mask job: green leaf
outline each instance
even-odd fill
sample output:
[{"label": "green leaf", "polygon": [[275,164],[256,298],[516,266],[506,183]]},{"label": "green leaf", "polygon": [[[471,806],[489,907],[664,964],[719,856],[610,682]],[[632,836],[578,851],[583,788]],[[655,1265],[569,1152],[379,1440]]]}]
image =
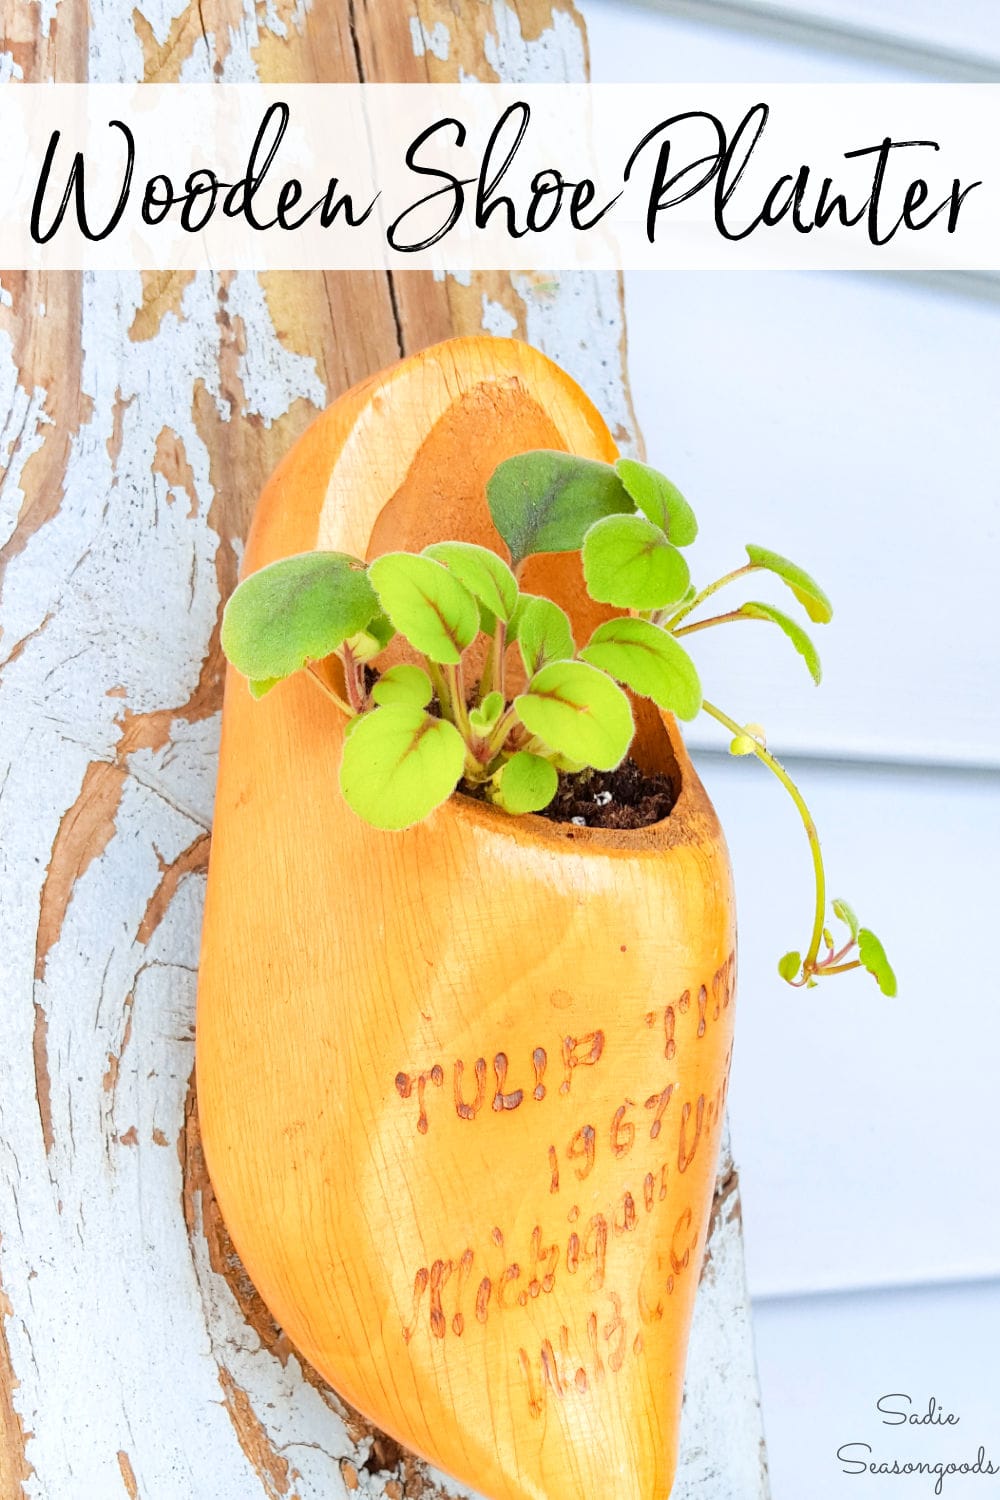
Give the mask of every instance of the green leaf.
[{"label": "green leaf", "polygon": [[344,744],[339,783],[345,800],[359,816],[378,829],[400,830],[420,821],[451,795],[463,773],[466,747],[455,725],[432,716],[412,704],[393,704],[362,715]]},{"label": "green leaf", "polygon": [[679,490],[666,476],[650,466],[628,458],[620,458],[615,465],[615,469],[630,497],[650,521],[664,531],[672,544],[679,547],[690,545],[697,538],[698,526],[693,510]]},{"label": "green leaf", "polygon": [[404,663],[393,666],[382,675],[372,688],[371,697],[375,705],[405,704],[420,708],[426,707],[433,695],[433,687],[427,672],[415,665]]},{"label": "green leaf", "polygon": [[747,544],[746,550],[751,563],[773,573],[784,581],[804,608],[810,619],[817,623],[829,623],[833,613],[832,605],[828,597],[811,576],[796,564],[777,553],[753,544]]},{"label": "green leaf", "polygon": [[349,638],[344,642],[345,648],[349,648],[357,661],[365,663],[373,659],[388,645],[395,633],[393,626],[386,616],[380,612],[373,617],[364,630]]},{"label": "green leaf", "polygon": [[361,662],[367,662],[377,655],[389,644],[395,633],[394,627],[386,615],[380,611],[375,614],[362,631],[349,638],[344,644],[349,647],[357,660]]},{"label": "green leaf", "polygon": [[695,666],[684,648],[667,632],[645,620],[623,617],[602,623],[594,632],[588,644],[580,653],[581,659],[603,670],[638,693],[651,699],[661,707],[686,720],[694,719],[700,711],[702,699],[701,686]]},{"label": "green leaf", "polygon": [[767,604],[751,600],[741,606],[739,613],[747,618],[769,621],[777,625],[786,635],[803,658],[814,681],[818,685],[821,679],[821,665],[819,655],[808,633],[795,621],[781,611]]},{"label": "green leaf", "polygon": [[634,506],[612,465],[556,451],[536,450],[507,459],[498,466],[485,487],[493,523],[507,545],[515,568],[528,556],[540,552],[578,551],[588,528],[596,521],[611,514],[633,512]]},{"label": "green leaf", "polygon": [[603,672],[584,662],[559,660],[544,667],[533,677],[528,691],[514,700],[517,714],[524,726],[557,753],[599,769],[613,769],[624,759],[633,735],[631,706],[622,690]]},{"label": "green leaf", "polygon": [[853,910],[847,902],[839,898],[832,901],[832,908],[835,916],[848,927],[852,940],[857,941],[859,933],[859,925],[858,920]]},{"label": "green leaf", "polygon": [[508,621],[518,600],[518,585],[509,567],[496,553],[484,547],[465,542],[441,542],[425,548],[423,554],[443,564],[468,589],[492,617]]},{"label": "green leaf", "polygon": [[249,689],[253,697],[259,700],[279,682],[282,678],[272,678],[270,679],[255,680],[251,679],[248,682]]},{"label": "green leaf", "polygon": [[543,757],[521,750],[513,755],[504,765],[495,779],[492,799],[510,814],[518,815],[539,811],[551,802],[558,788],[558,776],[554,766]]},{"label": "green leaf", "polygon": [[575,760],[567,756],[553,752],[551,762],[558,772],[573,775],[588,769],[586,762]]},{"label": "green leaf", "polygon": [[610,516],[592,526],[584,538],[582,553],[584,573],[588,590],[593,599],[619,607],[641,610],[665,608],[676,603],[684,594],[690,582],[690,572],[685,558],[667,539],[663,531],[644,516]]},{"label": "green leaf", "polygon": [[571,658],[576,651],[569,618],[559,606],[544,597],[522,593],[509,625],[509,639],[518,643],[527,674],[531,676],[549,662]]},{"label": "green leaf", "polygon": [[801,965],[801,954],[796,951],[791,951],[783,955],[778,964],[779,975],[788,982],[792,982],[798,975]]},{"label": "green leaf", "polygon": [[225,655],[240,672],[255,683],[279,681],[312,660],[320,660],[337,650],[347,638],[364,629],[378,610],[378,602],[362,561],[338,552],[313,552],[282,559],[252,574],[240,583],[225,606],[220,637]]},{"label": "green leaf", "polygon": [[487,694],[479,705],[471,710],[469,716],[471,728],[477,734],[486,738],[496,726],[505,707],[503,695],[496,690]]},{"label": "green leaf", "polygon": [[479,612],[474,597],[446,567],[432,558],[395,551],[379,557],[369,566],[369,575],[385,612],[396,629],[404,635],[413,647],[435,663],[456,664],[462,653],[479,632]]},{"label": "green leaf", "polygon": [[860,928],[858,932],[858,950],[861,963],[874,977],[883,995],[891,998],[897,995],[897,980],[881,942],[873,932],[865,928]]},{"label": "green leaf", "polygon": [[738,757],[755,754],[755,741],[751,735],[742,732],[731,740],[729,748],[731,754]]}]

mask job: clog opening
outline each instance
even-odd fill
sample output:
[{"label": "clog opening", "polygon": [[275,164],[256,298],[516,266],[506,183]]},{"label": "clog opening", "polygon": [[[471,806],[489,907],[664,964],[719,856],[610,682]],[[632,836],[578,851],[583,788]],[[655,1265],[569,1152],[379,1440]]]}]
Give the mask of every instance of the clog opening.
[{"label": "clog opening", "polygon": [[[394,549],[417,551],[434,542],[454,539],[486,545],[506,557],[506,549],[491,521],[485,495],[486,483],[498,464],[512,455],[536,448],[565,449],[564,437],[545,409],[526,389],[516,374],[478,384],[456,397],[441,417],[429,428],[400,485],[378,513],[369,538],[368,560]],[[578,644],[584,643],[597,624],[618,612],[590,600],[585,588],[579,554],[543,554],[528,560],[520,580],[523,591],[550,596],[569,614]],[[673,786],[675,801],[681,794],[681,772],[671,741],[657,710],[647,700],[632,698],[637,731],[630,753],[642,771],[667,774]],[[521,670],[516,651],[508,653],[509,684],[516,690]],[[473,672],[481,665],[470,652]]]}]

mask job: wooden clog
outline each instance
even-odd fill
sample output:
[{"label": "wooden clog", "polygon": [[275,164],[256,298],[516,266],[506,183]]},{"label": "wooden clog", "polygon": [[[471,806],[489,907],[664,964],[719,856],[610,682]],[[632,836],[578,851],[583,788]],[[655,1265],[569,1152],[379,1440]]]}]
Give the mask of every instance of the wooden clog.
[{"label": "wooden clog", "polygon": [[[256,702],[232,671],[227,686],[198,1003],[197,1074],[204,1149],[222,1211],[251,1277],[291,1340],[343,1396],[399,1441],[494,1500],[665,1500],[673,1478],[686,1345],[711,1206],[733,1033],[734,928],[729,863],[718,823],[671,720],[642,708],[635,756],[673,776],[679,800],[662,824],[625,834],[517,818],[457,796],[417,827],[392,835],[365,825],[341,801],[336,778],[343,724],[337,708],[301,673]],[[501,458],[538,446],[613,460],[614,442],[589,400],[560,369],[524,343],[480,337],[430,347],[348,393],[312,424],[271,479],[258,505],[243,572],[317,546],[368,556],[455,536],[501,548],[485,508],[484,483]],[[585,638],[598,613],[583,594],[578,556],[532,559],[523,586],[559,599]]]}]

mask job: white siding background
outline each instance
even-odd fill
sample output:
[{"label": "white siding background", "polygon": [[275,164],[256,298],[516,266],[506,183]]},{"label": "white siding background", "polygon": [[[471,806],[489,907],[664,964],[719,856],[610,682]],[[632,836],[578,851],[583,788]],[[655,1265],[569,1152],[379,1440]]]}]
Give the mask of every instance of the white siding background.
[{"label": "white siding background", "polygon": [[[806,993],[785,988],[774,972],[777,955],[804,940],[810,919],[809,867],[800,828],[782,792],[757,765],[729,760],[707,721],[692,733],[700,767],[728,831],[738,882],[741,929],[741,1011],[732,1093],[733,1142],[743,1181],[746,1247],[775,1500],[930,1495],[934,1478],[856,1478],[835,1457],[841,1443],[869,1442],[878,1458],[961,1461],[985,1444],[1000,1465],[1000,1198],[996,1186],[1000,992],[994,948],[1000,875],[1000,283],[987,278],[780,274],[628,276],[629,371],[650,457],[685,489],[701,517],[697,575],[705,580],[739,561],[744,541],[759,541],[804,562],[833,596],[835,620],[817,633],[826,676],[817,692],[784,639],[763,627],[693,639],[710,694],[738,718],[762,721],[815,808],[833,884],[883,936],[900,976],[900,998],[885,1001],[866,977],[850,976]],[[1000,78],[1000,6],[993,0],[820,0],[789,6],[692,0],[638,5],[582,0],[596,81],[994,81]],[[873,1403],[887,1392],[905,1392],[922,1412],[931,1396],[962,1420],[950,1427],[884,1425]],[[1000,1495],[1000,1479],[950,1477],[943,1489],[954,1497]]]}]

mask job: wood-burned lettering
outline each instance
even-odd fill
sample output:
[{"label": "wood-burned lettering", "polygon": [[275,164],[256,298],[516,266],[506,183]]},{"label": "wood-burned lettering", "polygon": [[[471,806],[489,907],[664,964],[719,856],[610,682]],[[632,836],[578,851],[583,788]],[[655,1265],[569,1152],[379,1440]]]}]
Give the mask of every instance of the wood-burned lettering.
[{"label": "wood-burned lettering", "polygon": [[639,1331],[630,1339],[620,1294],[609,1290],[606,1294],[609,1307],[602,1312],[593,1309],[588,1315],[582,1335],[575,1334],[565,1322],[555,1335],[543,1338],[533,1358],[523,1345],[518,1350],[518,1368],[523,1379],[529,1414],[535,1418],[542,1417],[548,1396],[564,1401],[569,1398],[586,1397],[610,1375],[619,1374],[630,1350],[636,1358],[643,1353],[644,1342]]},{"label": "wood-burned lettering", "polygon": [[[453,1105],[457,1118],[464,1122],[476,1121],[489,1099],[492,1114],[514,1113],[527,1099],[540,1104],[551,1093],[545,1079],[550,1054],[544,1046],[535,1046],[530,1055],[530,1076],[514,1065],[506,1051],[500,1049],[493,1054],[492,1069],[495,1081],[491,1095],[488,1080],[490,1067],[485,1056],[480,1056],[469,1066],[464,1059],[455,1059],[451,1064]],[[560,1048],[564,1072],[558,1092],[564,1096],[569,1094],[574,1073],[579,1067],[595,1067],[604,1052],[605,1032],[597,1030],[579,1037],[566,1036],[561,1039]],[[405,1101],[417,1095],[417,1132],[428,1134],[427,1085],[442,1088],[445,1076],[444,1065],[436,1062],[432,1067],[412,1073],[400,1070],[395,1076],[394,1087],[400,1098]],[[511,1075],[519,1072],[520,1078]]]},{"label": "wood-burned lettering", "polygon": [[597,1030],[580,1038],[569,1036],[564,1037],[562,1045],[562,1054],[566,1076],[560,1087],[561,1094],[569,1094],[574,1071],[580,1066],[595,1066],[603,1054],[605,1042],[605,1035],[603,1031]]},{"label": "wood-burned lettering", "polygon": [[493,1110],[497,1112],[516,1109],[522,1103],[524,1096],[524,1090],[520,1088],[508,1092],[504,1092],[508,1069],[508,1059],[506,1053],[500,1052],[495,1055],[493,1067],[496,1077],[496,1086],[492,1106]]},{"label": "wood-burned lettering", "polygon": [[694,1158],[701,1137],[705,1107],[705,1096],[699,1093],[695,1110],[695,1125],[693,1135],[688,1145],[688,1127],[693,1108],[688,1101],[682,1106],[678,1146],[678,1170],[683,1173],[689,1168]]}]

